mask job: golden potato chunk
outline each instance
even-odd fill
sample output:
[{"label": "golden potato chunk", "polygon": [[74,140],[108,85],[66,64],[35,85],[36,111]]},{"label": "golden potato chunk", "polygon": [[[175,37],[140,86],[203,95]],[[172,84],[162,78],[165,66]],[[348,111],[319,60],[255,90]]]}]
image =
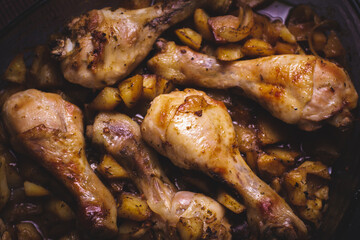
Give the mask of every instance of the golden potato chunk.
[{"label": "golden potato chunk", "polygon": [[275,48],[275,53],[280,55],[283,54],[295,54],[297,51],[298,47],[296,45],[287,43],[279,42],[277,42],[274,48]]},{"label": "golden potato chunk", "polygon": [[218,42],[222,42],[224,43],[229,41],[225,38],[221,36],[223,32],[228,30],[229,29],[233,29],[233,31],[237,31],[235,30],[239,28],[241,21],[238,17],[231,15],[227,15],[223,16],[213,17],[209,18],[208,23],[216,41]]},{"label": "golden potato chunk", "polygon": [[301,154],[297,151],[283,148],[269,147],[264,150],[270,155],[278,159],[284,164],[287,166],[289,166],[293,165],[295,160],[295,159]]},{"label": "golden potato chunk", "polygon": [[254,38],[247,40],[244,44],[242,50],[247,56],[258,57],[269,56],[275,54],[275,51],[271,45],[271,44],[259,39],[254,39]]},{"label": "golden potato chunk", "polygon": [[257,141],[257,137],[256,133],[254,129],[251,129],[246,126],[234,124],[234,127],[236,134],[239,147],[239,150],[242,152],[246,152],[254,150],[257,150],[258,146]]},{"label": "golden potato chunk", "polygon": [[216,53],[216,58],[223,61],[233,61],[241,58],[245,56],[242,52],[241,50],[241,46],[240,45],[230,44],[229,45],[221,46],[217,48]]},{"label": "golden potato chunk", "polygon": [[130,108],[134,107],[139,99],[141,98],[143,90],[143,76],[141,75],[136,75],[123,81],[118,85],[119,93],[119,94],[125,105],[129,108]]},{"label": "golden potato chunk", "polygon": [[119,89],[110,87],[105,87],[104,89],[100,91],[100,92],[90,104],[89,107],[95,110],[100,111],[111,111],[115,109],[119,104],[122,100],[120,96],[120,93]]},{"label": "golden potato chunk", "polygon": [[170,81],[164,78],[158,76],[157,79],[156,92],[156,96],[160,95],[161,94],[165,94],[171,92],[174,88],[174,84]]},{"label": "golden potato chunk", "polygon": [[279,177],[286,171],[286,167],[284,166],[280,160],[273,156],[266,154],[262,154],[258,159],[257,163],[258,169],[261,175],[266,177],[268,178]]},{"label": "golden potato chunk", "polygon": [[286,26],[281,23],[280,24],[279,37],[286,42],[292,44],[296,44],[297,42],[295,37],[289,30]]},{"label": "golden potato chunk", "polygon": [[321,200],[317,198],[313,200],[307,200],[306,204],[307,205],[303,207],[299,207],[298,211],[301,218],[305,219],[314,223],[316,225],[314,226],[319,226],[320,222],[322,218],[322,209],[323,205]]},{"label": "golden potato chunk", "polygon": [[101,175],[108,179],[127,178],[129,177],[129,175],[127,171],[110,155],[109,154],[105,154],[102,159],[101,163],[99,164],[97,169]]},{"label": "golden potato chunk", "polygon": [[31,197],[38,197],[47,196],[51,193],[48,190],[41,186],[37,184],[27,181],[25,181],[24,184],[25,195]]},{"label": "golden potato chunk", "polygon": [[222,191],[217,195],[217,199],[216,200],[225,207],[231,211],[237,214],[239,214],[245,211],[246,207],[242,204],[237,201],[237,200],[227,193],[223,191]]},{"label": "golden potato chunk", "polygon": [[213,38],[213,36],[211,32],[210,27],[208,23],[209,17],[207,13],[202,9],[199,8],[195,10],[194,17],[194,23],[197,30],[201,35],[204,39],[208,40],[212,40]]},{"label": "golden potato chunk", "polygon": [[148,75],[143,75],[144,79],[143,80],[143,98],[147,100],[152,100],[157,96],[161,94],[163,94],[171,92],[174,88],[174,84],[170,81],[163,78],[155,75],[153,74],[146,74]]},{"label": "golden potato chunk", "polygon": [[148,75],[143,75],[143,98],[147,100],[152,100],[156,97],[157,93],[157,87],[156,89],[157,81],[157,76],[153,74],[146,74]]},{"label": "golden potato chunk", "polygon": [[46,207],[45,205],[46,210],[52,213],[60,219],[60,220],[65,221],[69,221],[75,218],[75,215],[71,208],[63,201],[58,199],[51,199],[51,200],[47,202]]},{"label": "golden potato chunk", "polygon": [[185,240],[195,240],[200,239],[203,234],[203,223],[201,219],[196,217],[188,218],[181,217],[177,224],[176,225],[177,230],[180,236],[180,239]]},{"label": "golden potato chunk", "polygon": [[24,60],[23,54],[19,54],[14,57],[14,58],[10,63],[4,74],[4,78],[8,81],[20,84],[24,83],[26,79],[26,66]]},{"label": "golden potato chunk", "polygon": [[151,211],[146,201],[141,198],[141,197],[133,195],[129,193],[124,193],[119,196],[118,201],[117,211],[118,213],[118,217],[123,218],[130,219],[136,221],[144,221],[150,217],[151,215]]},{"label": "golden potato chunk", "polygon": [[309,193],[308,178],[308,174],[310,174],[325,180],[330,180],[330,175],[327,168],[323,163],[319,162],[306,161],[302,165],[286,174],[285,173],[284,181],[287,192],[291,203],[297,206],[306,206],[308,198],[313,196],[309,196],[310,192]]},{"label": "golden potato chunk", "polygon": [[175,32],[178,37],[181,41],[183,43],[191,48],[195,50],[199,50],[201,46],[202,41],[202,37],[200,34],[189,28],[184,28],[180,29],[177,29]]}]

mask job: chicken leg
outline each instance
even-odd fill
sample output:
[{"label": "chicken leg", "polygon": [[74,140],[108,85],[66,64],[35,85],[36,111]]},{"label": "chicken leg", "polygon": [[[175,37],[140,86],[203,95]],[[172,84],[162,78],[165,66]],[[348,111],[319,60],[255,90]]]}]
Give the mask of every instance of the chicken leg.
[{"label": "chicken leg", "polygon": [[203,235],[201,239],[231,239],[229,225],[224,215],[224,210],[222,206],[212,199],[201,194],[191,192],[183,191],[178,192],[166,176],[158,162],[156,155],[143,143],[139,125],[127,116],[122,114],[101,113],[96,118],[92,129],[92,139],[93,143],[104,147],[106,151],[114,156],[127,170],[131,175],[133,181],[146,197],[150,209],[159,216],[162,220],[161,222],[171,227],[175,227],[181,218],[189,218],[198,217],[203,223]]},{"label": "chicken leg", "polygon": [[13,94],[5,103],[3,107],[2,117],[7,127],[10,131],[12,145],[19,151],[29,154],[37,160],[69,189],[77,201],[78,205],[78,219],[85,232],[92,237],[97,237],[102,239],[114,236],[117,232],[116,217],[116,206],[114,198],[108,190],[97,177],[90,167],[85,156],[83,130],[82,113],[76,106],[64,100],[57,94],[45,93],[32,89]]},{"label": "chicken leg", "polygon": [[156,45],[162,50],[148,61],[149,68],[159,75],[180,84],[222,89],[236,87],[242,88],[245,94],[262,105],[274,116],[290,124],[298,124],[300,128],[310,131],[319,128],[323,120],[327,120],[332,124],[339,127],[348,125],[353,121],[350,111],[356,107],[358,95],[348,75],[343,69],[328,61],[314,56],[304,55],[284,55],[272,56],[250,60],[246,60],[230,62],[222,62],[213,57],[193,51],[187,47],[178,46],[173,42],[167,42],[163,40],[159,40]]},{"label": "chicken leg", "polygon": [[247,207],[248,220],[253,229],[258,231],[261,237],[265,239],[270,239],[277,237],[288,239],[300,239],[306,237],[307,229],[303,222],[294,214],[292,210],[280,196],[265,183],[256,176],[247,165],[241,156],[236,143],[236,136],[231,119],[223,103],[210,98],[203,92],[187,88],[185,91],[176,91],[169,94],[163,94],[154,99],[141,126],[142,135],[145,141],[155,148],[158,152],[167,157],[176,165],[183,168],[200,170],[214,178],[227,183],[236,190],[243,198]]},{"label": "chicken leg", "polygon": [[[196,8],[209,1],[203,0],[183,0],[173,1],[173,0],[163,4],[158,4],[148,8],[133,10],[128,10],[120,8],[115,11],[106,8],[99,10],[93,10],[84,15],[74,19],[69,24],[67,34],[62,38],[56,40],[56,44],[51,53],[61,61],[61,67],[65,78],[69,81],[90,88],[102,88],[107,85],[112,85],[128,75],[147,55],[151,50],[155,41],[160,34],[171,26],[183,20],[191,15]],[[230,0],[212,0],[217,8],[225,8],[229,6],[231,2]]]}]

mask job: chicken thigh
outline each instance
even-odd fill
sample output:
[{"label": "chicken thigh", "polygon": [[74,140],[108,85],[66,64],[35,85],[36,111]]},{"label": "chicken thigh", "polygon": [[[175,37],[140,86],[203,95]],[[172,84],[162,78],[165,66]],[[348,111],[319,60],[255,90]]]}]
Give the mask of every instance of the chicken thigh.
[{"label": "chicken thigh", "polygon": [[307,235],[307,229],[303,222],[294,214],[292,210],[280,196],[265,183],[256,176],[247,165],[241,156],[237,146],[236,137],[232,121],[223,103],[210,98],[203,92],[191,89],[187,89],[183,91],[176,91],[169,94],[163,94],[154,99],[141,126],[142,135],[145,141],[155,148],[158,152],[167,157],[176,165],[183,168],[200,170],[214,178],[227,183],[241,195],[245,202],[247,209],[248,223],[264,239],[282,238],[289,239],[301,239]]},{"label": "chicken thigh", "polygon": [[[56,44],[51,53],[61,61],[61,67],[65,78],[69,81],[90,88],[102,88],[105,86],[114,84],[128,75],[147,55],[151,50],[155,41],[160,34],[171,26],[183,20],[192,14],[195,9],[208,1],[202,0],[182,0],[174,1],[172,0],[162,4],[158,4],[148,8],[133,10],[128,10],[120,8],[114,11],[107,8],[99,10],[93,10],[84,15],[74,19],[69,23],[67,34],[61,38],[56,40]],[[208,5],[215,6],[220,9],[229,6],[231,0],[212,0],[213,4]]]},{"label": "chicken thigh", "polygon": [[139,125],[126,115],[121,114],[101,113],[96,118],[93,126],[88,128],[91,133],[93,143],[98,145],[104,147],[106,151],[114,156],[127,170],[131,174],[131,178],[139,189],[145,196],[150,208],[161,220],[157,225],[161,228],[164,224],[174,228],[180,219],[199,218],[203,224],[201,239],[231,239],[230,226],[224,216],[225,211],[221,205],[209,197],[196,193],[184,191],[178,191],[169,180],[162,169],[155,154],[143,143]]},{"label": "chicken thigh", "polygon": [[222,89],[234,87],[240,87],[247,96],[258,102],[274,116],[290,124],[297,124],[300,128],[310,131],[319,128],[325,119],[337,127],[346,126],[352,122],[352,116],[350,111],[356,107],[358,95],[348,75],[344,70],[333,63],[314,56],[304,55],[282,55],[246,60],[230,62],[222,62],[213,57],[193,51],[187,47],[178,46],[173,42],[167,42],[161,39],[156,45],[162,50],[148,61],[149,68],[159,75],[180,84]]},{"label": "chicken thigh", "polygon": [[114,236],[117,232],[116,218],[117,214],[115,200],[111,194],[98,178],[89,166],[85,154],[83,131],[82,113],[76,106],[62,99],[58,94],[46,93],[33,89],[13,94],[4,104],[2,114],[3,120],[10,132],[12,144],[16,150],[29,154],[49,171],[69,189],[77,201],[78,205],[78,219],[84,231],[92,237],[106,238]]}]

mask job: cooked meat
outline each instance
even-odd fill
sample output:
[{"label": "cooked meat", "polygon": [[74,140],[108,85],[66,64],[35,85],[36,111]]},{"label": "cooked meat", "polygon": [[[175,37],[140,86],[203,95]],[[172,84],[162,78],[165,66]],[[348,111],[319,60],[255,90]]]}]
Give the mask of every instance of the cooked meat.
[{"label": "cooked meat", "polygon": [[[57,40],[56,46],[51,52],[61,60],[61,67],[65,78],[69,81],[90,88],[101,88],[105,86],[114,84],[128,75],[148,54],[151,50],[154,43],[160,34],[171,26],[189,17],[194,11],[198,7],[207,1],[181,0],[179,1],[169,1],[165,4],[158,4],[148,8],[133,10],[127,10],[122,8],[112,11],[108,8],[97,10],[93,10],[84,15],[74,19],[69,23],[67,34],[62,38]],[[230,0],[223,0],[215,4],[219,8],[229,5]]]},{"label": "cooked meat", "polygon": [[[197,193],[182,191],[178,192],[169,180],[162,169],[154,152],[143,143],[139,125],[126,115],[120,114],[102,113],[97,116],[93,126],[92,141],[98,145],[102,146],[120,162],[127,170],[131,175],[132,180],[146,197],[150,209],[162,219],[162,223],[157,225],[161,227],[165,225],[175,227],[181,218],[187,219],[196,217],[200,219],[203,224],[203,239],[231,239],[230,226],[224,216],[225,211],[221,205],[209,197]],[[155,221],[159,217],[154,217]]]},{"label": "cooked meat", "polygon": [[265,239],[279,238],[292,239],[301,239],[307,235],[307,229],[303,222],[294,214],[292,210],[280,196],[252,172],[241,156],[237,147],[236,136],[231,119],[223,103],[210,98],[203,92],[191,89],[187,89],[183,91],[176,91],[169,94],[163,94],[154,99],[141,126],[142,135],[146,142],[163,155],[168,157],[175,165],[187,169],[195,169],[200,170],[212,177],[226,183],[237,191],[243,198],[247,207],[248,221],[254,230],[257,230],[261,237]]},{"label": "cooked meat", "polygon": [[242,88],[245,94],[259,103],[274,116],[290,124],[297,124],[300,128],[310,131],[319,128],[325,119],[338,127],[349,125],[353,121],[350,111],[356,107],[358,95],[348,75],[344,70],[333,63],[314,56],[304,55],[281,55],[227,63],[218,61],[213,57],[193,51],[187,47],[178,46],[173,42],[166,42],[162,40],[157,43],[161,50],[158,54],[148,61],[148,65],[155,73],[180,84],[222,89],[236,87]]},{"label": "cooked meat", "polygon": [[113,197],[109,191],[102,183],[91,169],[87,161],[84,150],[85,146],[83,132],[82,114],[79,108],[64,100],[57,94],[46,93],[33,89],[13,94],[4,104],[2,114],[3,119],[11,135],[11,141],[14,148],[23,153],[30,155],[49,171],[69,189],[78,203],[78,220],[86,233],[93,237],[96,236],[103,238],[112,237],[117,233],[116,216],[116,205]]}]

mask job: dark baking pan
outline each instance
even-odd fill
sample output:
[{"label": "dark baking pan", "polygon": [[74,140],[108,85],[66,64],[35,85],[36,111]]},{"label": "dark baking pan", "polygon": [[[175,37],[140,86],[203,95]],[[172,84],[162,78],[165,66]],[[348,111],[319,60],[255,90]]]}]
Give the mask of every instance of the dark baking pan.
[{"label": "dark baking pan", "polygon": [[[47,41],[50,34],[59,31],[71,17],[76,16],[91,9],[111,6],[115,7],[118,1],[105,0],[101,1],[91,0],[63,0],[59,1],[51,0],[41,0],[39,1],[33,1],[27,9],[12,15],[13,16],[18,16],[14,19],[5,19],[6,24],[0,31],[0,71],[3,72],[8,65],[13,56],[20,52],[31,48]],[[360,126],[357,120],[352,131],[351,136],[347,141],[345,150],[333,167],[333,179],[331,185],[331,190],[328,210],[318,233],[317,239],[359,239],[360,233],[360,191],[359,187],[360,171]],[[339,23],[341,32],[340,37],[348,53],[347,58],[349,74],[354,82],[356,88],[359,92],[360,86],[360,5],[358,0],[319,0],[315,1],[307,0],[288,0],[287,3],[291,5],[302,4],[311,4],[320,15]],[[11,10],[2,8],[0,14]],[[356,111],[356,116],[359,116],[359,107]]]}]

